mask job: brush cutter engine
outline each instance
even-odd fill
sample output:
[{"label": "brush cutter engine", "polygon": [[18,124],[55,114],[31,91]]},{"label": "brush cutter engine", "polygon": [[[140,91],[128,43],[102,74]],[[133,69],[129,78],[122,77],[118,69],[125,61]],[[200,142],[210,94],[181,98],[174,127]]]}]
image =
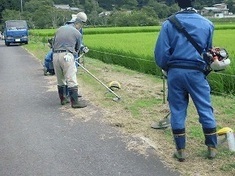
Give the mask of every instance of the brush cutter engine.
[{"label": "brush cutter engine", "polygon": [[211,48],[206,54],[206,59],[209,64],[211,69],[215,71],[219,71],[223,70],[229,66],[231,62],[229,58],[229,57],[228,53],[225,48],[215,47]]}]

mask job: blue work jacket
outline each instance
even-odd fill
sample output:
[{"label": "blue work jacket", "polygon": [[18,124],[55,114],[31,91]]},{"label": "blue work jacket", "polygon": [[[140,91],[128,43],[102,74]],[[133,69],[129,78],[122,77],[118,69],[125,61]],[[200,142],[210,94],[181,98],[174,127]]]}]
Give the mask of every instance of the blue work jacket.
[{"label": "blue work jacket", "polygon": [[[169,20],[166,20],[163,24],[158,37],[155,47],[154,53],[156,64],[162,69],[167,71],[171,67],[177,66],[202,67],[202,68],[206,67],[206,63],[198,52],[195,48],[188,40],[185,35],[177,30]],[[214,28],[212,22],[205,18],[200,15],[193,10],[185,10],[177,13],[176,12],[176,16],[181,23],[185,28],[187,32],[188,32],[201,48],[205,51],[212,47],[212,40]]]}]

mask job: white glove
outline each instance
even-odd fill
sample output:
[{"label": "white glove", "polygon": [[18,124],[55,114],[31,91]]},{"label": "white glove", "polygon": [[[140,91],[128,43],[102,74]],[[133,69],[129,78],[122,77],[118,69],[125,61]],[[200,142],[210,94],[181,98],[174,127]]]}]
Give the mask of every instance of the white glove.
[{"label": "white glove", "polygon": [[89,52],[89,48],[87,47],[83,47],[82,50],[83,53],[88,53]]},{"label": "white glove", "polygon": [[65,57],[64,55],[64,60],[67,62],[71,62],[71,59],[72,61],[74,57],[73,54],[69,53],[66,53]]}]

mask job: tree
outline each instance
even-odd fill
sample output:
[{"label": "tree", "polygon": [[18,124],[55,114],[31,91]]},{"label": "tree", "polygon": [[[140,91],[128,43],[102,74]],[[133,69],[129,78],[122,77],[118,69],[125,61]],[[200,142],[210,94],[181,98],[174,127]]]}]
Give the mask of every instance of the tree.
[{"label": "tree", "polygon": [[96,2],[98,1],[92,0],[87,0],[84,6],[85,10],[86,13],[90,15],[88,15],[89,23],[91,23],[91,25],[95,26],[97,25],[99,20],[99,15],[97,15],[101,12],[102,12],[103,9],[100,8],[98,3]]},{"label": "tree", "polygon": [[34,12],[39,8],[44,7],[44,8],[46,7],[53,6],[53,0],[39,0],[41,1],[36,0],[32,0],[30,1],[25,3],[25,7],[24,7],[26,11],[34,13],[32,12]]},{"label": "tree", "polygon": [[154,18],[158,18],[158,16],[153,7],[149,6],[144,6],[141,10],[141,12],[147,15],[148,16],[150,16]]},{"label": "tree", "polygon": [[160,19],[168,17],[170,14],[171,16],[171,13],[168,6],[167,5],[163,3],[159,3],[154,0],[149,0],[148,5],[148,6],[153,7],[153,8],[157,15]]},{"label": "tree", "polygon": [[[22,0],[23,6],[23,12],[21,12],[21,0],[0,0],[1,5],[0,8],[0,25],[2,25],[4,20],[9,18],[20,19],[26,19],[30,23],[32,27],[38,28],[42,28],[51,27],[55,28],[61,25],[63,25],[68,18],[71,18],[71,14],[77,12],[66,10],[56,9],[52,4],[67,4],[73,7],[79,7],[80,9],[84,9],[88,16],[89,23],[93,25],[130,25],[151,25],[149,19],[155,20],[162,19],[167,17],[173,13],[179,10],[179,8],[175,2],[175,0],[39,0]],[[206,6],[211,6],[217,3],[221,3],[222,0],[195,0],[195,8],[199,10]],[[227,3],[231,13],[232,12],[235,13],[234,0],[224,0],[223,2]],[[99,13],[103,11],[112,11],[113,15],[111,16],[107,16],[99,17]]]},{"label": "tree", "polygon": [[235,14],[235,4],[234,6],[235,2],[234,0],[227,0],[226,2],[228,6],[229,11]]},{"label": "tree", "polygon": [[44,11],[44,8],[41,8],[37,10],[34,14],[33,19],[35,22],[35,27],[38,28],[58,28],[58,27],[63,25],[68,21],[71,19],[72,12],[70,11],[65,10],[57,9],[53,7],[48,7],[46,11]]},{"label": "tree", "polygon": [[132,10],[137,8],[138,4],[137,0],[120,0],[120,3],[121,1],[123,5],[121,7],[125,9],[129,9]]},{"label": "tree", "polygon": [[21,17],[21,15],[20,11],[15,10],[11,10],[7,9],[3,11],[2,16],[3,21],[12,20],[18,20],[23,19],[25,18]]},{"label": "tree", "polygon": [[115,0],[107,0],[109,1],[105,0],[99,0],[97,1],[100,7],[104,9],[110,11],[108,10],[113,10],[113,8],[115,4]]},{"label": "tree", "polygon": [[112,24],[116,26],[150,26],[159,24],[159,21],[157,17],[150,16],[146,13],[144,11],[140,11],[136,10],[130,13],[129,13],[125,11],[117,11],[110,16],[108,20],[108,24]]}]

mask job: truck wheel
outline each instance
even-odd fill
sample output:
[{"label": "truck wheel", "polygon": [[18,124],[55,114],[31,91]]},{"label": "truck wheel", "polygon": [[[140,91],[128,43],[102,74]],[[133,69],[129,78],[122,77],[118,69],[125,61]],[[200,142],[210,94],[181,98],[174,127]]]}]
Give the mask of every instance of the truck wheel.
[{"label": "truck wheel", "polygon": [[5,45],[8,46],[11,44],[9,42],[5,42]]}]

